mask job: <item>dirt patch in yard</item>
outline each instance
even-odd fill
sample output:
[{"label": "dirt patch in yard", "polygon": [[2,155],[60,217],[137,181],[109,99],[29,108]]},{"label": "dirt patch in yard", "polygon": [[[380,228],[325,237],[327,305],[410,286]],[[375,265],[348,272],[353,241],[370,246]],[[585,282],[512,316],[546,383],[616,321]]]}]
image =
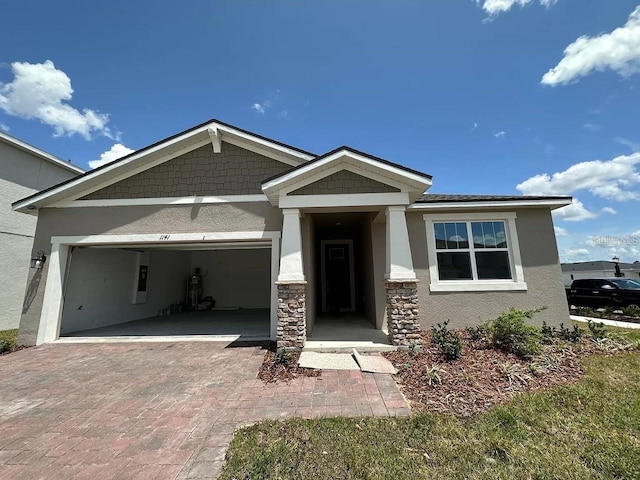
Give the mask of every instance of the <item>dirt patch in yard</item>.
[{"label": "dirt patch in yard", "polygon": [[282,381],[286,382],[302,376],[313,377],[317,377],[321,376],[321,371],[313,369],[299,367],[298,363],[300,352],[290,352],[278,351],[271,347],[266,353],[262,364],[258,374],[259,379],[267,383]]},{"label": "dirt patch in yard", "polygon": [[383,354],[399,369],[395,379],[409,401],[414,412],[431,411],[469,416],[485,411],[497,404],[504,403],[519,392],[543,390],[553,386],[573,383],[579,379],[583,372],[580,362],[581,357],[596,354],[608,354],[637,347],[622,340],[607,339],[597,342],[590,338],[584,337],[577,343],[555,339],[543,345],[540,353],[527,359],[492,348],[486,340],[472,341],[466,332],[458,331],[462,338],[462,355],[457,360],[447,361],[432,342],[432,333],[422,331],[423,345],[421,352],[400,351],[390,352]]}]

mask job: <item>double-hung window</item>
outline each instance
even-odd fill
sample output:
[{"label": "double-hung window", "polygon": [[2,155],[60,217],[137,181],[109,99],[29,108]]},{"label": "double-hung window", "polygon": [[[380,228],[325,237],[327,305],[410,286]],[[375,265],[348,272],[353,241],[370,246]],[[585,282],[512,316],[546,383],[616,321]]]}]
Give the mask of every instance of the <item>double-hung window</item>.
[{"label": "double-hung window", "polygon": [[473,214],[425,215],[432,291],[515,290],[526,290],[523,276],[515,224],[515,214],[502,213],[495,216]]}]

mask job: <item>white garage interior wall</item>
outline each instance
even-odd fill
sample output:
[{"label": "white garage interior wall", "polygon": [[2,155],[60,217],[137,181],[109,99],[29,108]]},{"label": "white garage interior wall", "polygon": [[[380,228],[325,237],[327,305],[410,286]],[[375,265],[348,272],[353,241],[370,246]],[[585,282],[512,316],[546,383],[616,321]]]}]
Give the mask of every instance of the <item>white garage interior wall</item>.
[{"label": "white garage interior wall", "polygon": [[216,302],[216,307],[227,308],[270,308],[270,261],[271,253],[269,248],[251,249],[200,251],[193,251],[191,259],[191,269],[200,268],[203,279],[203,296],[211,296]]},{"label": "white garage interior wall", "polygon": [[207,250],[182,250],[150,249],[147,295],[146,303],[132,304],[132,294],[136,277],[136,258],[141,249],[80,247],[73,250],[66,281],[60,335],[157,316],[160,310],[168,308],[172,303],[183,302],[185,298],[187,277],[192,273],[194,268],[200,268],[203,276],[203,296],[212,296],[216,301],[216,307],[249,309],[254,308],[269,308],[271,291],[271,253],[269,248]]}]

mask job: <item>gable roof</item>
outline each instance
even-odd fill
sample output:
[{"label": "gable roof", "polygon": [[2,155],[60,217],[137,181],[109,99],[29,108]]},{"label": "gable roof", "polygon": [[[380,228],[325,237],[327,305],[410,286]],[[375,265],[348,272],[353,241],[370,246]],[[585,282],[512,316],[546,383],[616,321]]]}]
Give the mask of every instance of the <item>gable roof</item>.
[{"label": "gable roof", "polygon": [[13,147],[26,152],[32,155],[48,162],[56,166],[77,174],[81,174],[85,173],[85,170],[73,164],[29,144],[3,132],[0,132],[0,141],[1,141]]},{"label": "gable roof", "polygon": [[262,190],[274,205],[278,205],[280,197],[343,169],[350,170],[354,173],[362,175],[392,186],[408,194],[408,198],[413,201],[425,192],[432,185],[432,176],[346,146],[342,146],[284,172],[266,179],[262,183]]},{"label": "gable roof", "polygon": [[84,174],[41,191],[12,204],[14,210],[21,211],[32,210],[61,201],[79,197],[109,185],[127,177],[211,142],[213,137],[217,137],[218,142],[223,141],[248,148],[294,166],[314,158],[315,154],[306,151],[248,131],[218,120],[212,119],[140,149],[119,159],[89,171]]}]

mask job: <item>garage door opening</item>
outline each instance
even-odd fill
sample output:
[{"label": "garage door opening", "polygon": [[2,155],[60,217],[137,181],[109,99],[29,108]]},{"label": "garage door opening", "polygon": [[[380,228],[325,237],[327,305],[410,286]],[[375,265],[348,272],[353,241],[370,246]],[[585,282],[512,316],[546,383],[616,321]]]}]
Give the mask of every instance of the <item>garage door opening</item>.
[{"label": "garage door opening", "polygon": [[119,247],[111,246],[79,246],[71,250],[67,265],[67,275],[63,290],[63,304],[59,337],[174,337],[197,336],[227,339],[252,340],[268,340],[270,336],[270,309],[272,301],[272,283],[271,250],[270,246],[232,247],[225,248],[182,246]]}]

